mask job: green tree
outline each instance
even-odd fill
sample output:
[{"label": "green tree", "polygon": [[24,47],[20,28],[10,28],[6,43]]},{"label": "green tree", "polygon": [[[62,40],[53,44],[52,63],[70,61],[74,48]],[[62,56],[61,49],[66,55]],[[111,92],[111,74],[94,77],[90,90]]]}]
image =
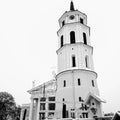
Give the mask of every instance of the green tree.
[{"label": "green tree", "polygon": [[15,118],[17,114],[18,108],[17,109],[16,104],[12,95],[6,92],[0,92],[0,120],[6,120],[11,117],[13,120],[15,120]]}]

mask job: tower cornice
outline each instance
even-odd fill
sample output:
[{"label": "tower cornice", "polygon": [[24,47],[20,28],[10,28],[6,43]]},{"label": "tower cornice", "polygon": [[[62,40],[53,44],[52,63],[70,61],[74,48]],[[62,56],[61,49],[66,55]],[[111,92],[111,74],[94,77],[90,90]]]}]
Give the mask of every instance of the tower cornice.
[{"label": "tower cornice", "polygon": [[59,35],[59,32],[68,25],[76,25],[74,24],[78,25],[76,24],[83,26],[87,27],[87,29],[88,27],[90,32],[90,27],[84,24],[82,24],[79,22],[75,22],[73,23],[68,23],[66,24],[57,31],[57,35]]},{"label": "tower cornice", "polygon": [[84,72],[88,72],[94,74],[96,77],[97,80],[98,74],[94,71],[83,69],[72,69],[70,70],[65,70],[61,72],[56,75],[56,81],[58,77],[58,76],[65,73],[74,73],[78,71]]},{"label": "tower cornice", "polygon": [[83,42],[77,42],[74,44],[64,44],[63,47],[59,48],[56,52],[58,55],[58,52],[62,49],[67,46],[72,46],[77,44],[78,45],[82,45],[88,47],[92,49],[92,55],[93,53],[93,47],[89,45],[85,45]]}]

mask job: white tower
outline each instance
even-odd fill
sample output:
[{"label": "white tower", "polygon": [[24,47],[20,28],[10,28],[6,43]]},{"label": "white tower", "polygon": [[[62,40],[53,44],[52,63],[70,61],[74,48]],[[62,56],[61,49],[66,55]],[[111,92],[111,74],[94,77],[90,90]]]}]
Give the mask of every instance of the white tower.
[{"label": "white tower", "polygon": [[[82,118],[88,118],[90,114],[91,113],[87,111],[89,107],[84,104],[84,102],[90,94],[95,96],[99,96],[99,92],[96,79],[97,79],[97,74],[94,70],[93,59],[93,47],[91,46],[90,39],[90,28],[87,24],[87,15],[79,11],[74,9],[74,6],[72,0],[70,6],[70,11],[66,11],[60,18],[59,21],[60,28],[57,33],[58,35],[58,48],[57,52],[58,60],[58,73],[56,76],[57,83],[56,102],[57,102],[56,107],[56,116],[58,116],[58,118],[64,118],[68,117],[77,118],[75,117]],[[97,112],[100,112],[96,115],[101,116],[101,107],[100,105]],[[90,98],[94,98],[93,101],[95,100],[94,96]],[[98,102],[101,100],[97,100]]]}]

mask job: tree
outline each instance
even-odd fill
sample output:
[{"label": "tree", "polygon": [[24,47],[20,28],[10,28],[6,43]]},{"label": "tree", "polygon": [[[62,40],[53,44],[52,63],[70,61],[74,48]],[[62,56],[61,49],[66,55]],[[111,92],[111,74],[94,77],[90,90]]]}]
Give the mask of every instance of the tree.
[{"label": "tree", "polygon": [[15,120],[20,120],[21,107],[20,106],[16,106],[15,108],[14,117]]},{"label": "tree", "polygon": [[12,95],[6,92],[0,92],[0,120],[6,120],[11,117],[13,119],[15,118],[15,114],[17,107],[16,109],[16,104]]}]

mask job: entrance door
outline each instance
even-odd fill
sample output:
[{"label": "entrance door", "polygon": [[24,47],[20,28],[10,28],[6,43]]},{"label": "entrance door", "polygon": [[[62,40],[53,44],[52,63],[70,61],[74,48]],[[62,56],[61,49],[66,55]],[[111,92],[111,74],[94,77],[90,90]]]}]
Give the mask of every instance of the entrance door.
[{"label": "entrance door", "polygon": [[66,104],[63,104],[62,117],[62,118],[66,118]]},{"label": "entrance door", "polygon": [[38,120],[44,120],[45,118],[45,113],[40,113],[40,119]]}]

